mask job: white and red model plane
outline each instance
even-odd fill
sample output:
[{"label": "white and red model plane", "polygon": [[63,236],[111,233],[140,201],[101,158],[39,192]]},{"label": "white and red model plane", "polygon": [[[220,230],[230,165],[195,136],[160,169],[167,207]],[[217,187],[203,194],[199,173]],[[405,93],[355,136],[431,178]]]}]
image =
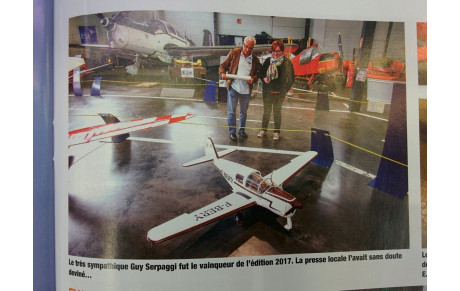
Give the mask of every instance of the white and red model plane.
[{"label": "white and red model plane", "polygon": [[147,129],[159,126],[177,122],[194,117],[196,113],[186,113],[188,114],[172,115],[168,115],[143,119],[138,119],[120,122],[117,117],[111,114],[99,114],[107,124],[98,125],[79,129],[68,132],[68,147],[111,137],[119,137],[118,140],[112,140],[115,142],[120,142],[128,137],[128,133]]},{"label": "white and red model plane", "polygon": [[233,192],[221,199],[191,213],[185,213],[175,218],[149,230],[147,237],[148,241],[158,243],[198,228],[232,214],[237,213],[236,218],[238,222],[241,218],[240,211],[251,206],[258,205],[263,207],[282,217],[287,218],[287,224],[284,226],[286,230],[292,230],[292,222],[291,218],[294,214],[296,209],[302,207],[301,203],[293,196],[282,189],[285,184],[312,161],[316,157],[318,153],[314,151],[308,151],[301,155],[293,159],[286,165],[264,177],[257,170],[223,159],[223,157],[237,150],[231,149],[217,152],[212,139],[209,138],[206,142],[205,149],[205,156],[184,164],[182,166],[187,167],[207,162],[212,161],[233,189]]}]

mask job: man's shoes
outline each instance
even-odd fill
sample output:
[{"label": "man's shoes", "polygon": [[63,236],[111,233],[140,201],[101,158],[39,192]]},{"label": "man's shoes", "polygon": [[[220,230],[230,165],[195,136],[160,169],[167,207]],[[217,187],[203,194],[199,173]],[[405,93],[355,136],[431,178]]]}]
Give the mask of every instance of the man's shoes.
[{"label": "man's shoes", "polygon": [[273,138],[275,140],[279,140],[280,136],[280,133],[276,132],[275,131]]},{"label": "man's shoes", "polygon": [[260,138],[261,138],[267,134],[267,131],[263,130],[261,130],[257,136]]},{"label": "man's shoes", "polygon": [[248,135],[244,132],[238,132],[238,135],[244,138],[248,138]]},{"label": "man's shoes", "polygon": [[236,142],[237,140],[237,135],[235,133],[231,133],[230,136],[230,138],[231,140]]}]

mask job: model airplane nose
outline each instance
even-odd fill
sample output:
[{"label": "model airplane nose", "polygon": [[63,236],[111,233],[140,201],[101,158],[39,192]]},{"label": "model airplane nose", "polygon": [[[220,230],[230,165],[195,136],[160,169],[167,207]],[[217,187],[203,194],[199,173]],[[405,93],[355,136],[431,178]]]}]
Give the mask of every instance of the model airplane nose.
[{"label": "model airplane nose", "polygon": [[296,200],[294,203],[293,208],[295,208],[302,209],[303,207],[303,206],[300,202]]},{"label": "model airplane nose", "polygon": [[297,209],[302,209],[303,207],[303,206],[299,201],[295,200],[291,205],[293,206],[285,213],[286,216],[291,214],[292,213]]}]

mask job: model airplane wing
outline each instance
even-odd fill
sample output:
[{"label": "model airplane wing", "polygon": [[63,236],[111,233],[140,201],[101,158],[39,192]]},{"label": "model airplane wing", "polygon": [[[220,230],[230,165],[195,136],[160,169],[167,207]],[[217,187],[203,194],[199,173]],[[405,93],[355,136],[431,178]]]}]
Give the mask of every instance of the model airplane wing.
[{"label": "model airplane wing", "polygon": [[283,186],[299,172],[311,162],[318,154],[317,152],[313,151],[309,151],[291,160],[289,163],[273,172],[264,178],[271,178],[272,182],[276,185]]},{"label": "model airplane wing", "polygon": [[253,198],[241,193],[235,192],[228,195],[223,198],[208,205],[189,214],[187,213],[181,215],[149,230],[147,237],[148,240],[154,243],[158,243],[190,231],[196,229],[244,209],[252,206],[256,204]]},{"label": "model airplane wing", "polygon": [[[100,114],[107,124],[100,125],[78,129],[69,132],[68,139],[68,147],[106,138],[125,135],[124,139],[126,139],[128,133],[143,130],[184,120],[195,116],[195,113],[186,113],[188,114],[174,115],[169,115],[156,117],[145,119],[138,119],[121,122],[114,116],[110,114]],[[119,142],[120,140],[115,140],[115,142]]]}]

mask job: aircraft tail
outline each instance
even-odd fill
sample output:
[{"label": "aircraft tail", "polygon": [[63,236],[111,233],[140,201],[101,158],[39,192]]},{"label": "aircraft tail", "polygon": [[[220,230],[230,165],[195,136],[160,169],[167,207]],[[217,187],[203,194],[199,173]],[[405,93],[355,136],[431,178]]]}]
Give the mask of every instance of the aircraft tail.
[{"label": "aircraft tail", "polygon": [[206,142],[205,149],[205,156],[183,164],[183,167],[188,167],[212,161],[214,161],[223,157],[237,150],[235,149],[229,149],[218,152],[217,151],[215,146],[214,143],[210,137]]},{"label": "aircraft tail", "polygon": [[[115,116],[111,114],[103,113],[99,113],[99,114],[106,124],[120,123],[120,120]],[[111,137],[113,143],[120,143],[127,139],[131,135],[128,133],[123,134],[114,136]]]}]

